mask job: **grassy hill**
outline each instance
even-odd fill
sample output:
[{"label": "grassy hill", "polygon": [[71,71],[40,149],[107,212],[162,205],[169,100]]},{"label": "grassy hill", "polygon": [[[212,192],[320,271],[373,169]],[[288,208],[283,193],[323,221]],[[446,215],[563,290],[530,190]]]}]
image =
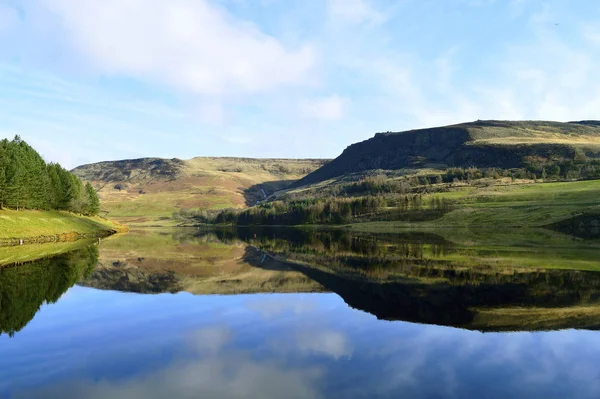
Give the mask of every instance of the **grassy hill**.
[{"label": "grassy hill", "polygon": [[125,231],[126,227],[106,219],[97,216],[91,217],[82,216],[63,211],[13,210],[0,210],[0,245],[11,245],[18,244],[21,239],[26,243],[36,243],[60,241],[67,241],[85,237],[105,236],[120,231]]},{"label": "grassy hill", "polygon": [[429,219],[415,220],[402,220],[393,216],[394,208],[381,211],[382,216],[387,211],[389,215],[381,217],[379,221],[360,223],[352,227],[357,229],[378,231],[390,228],[432,227],[439,228],[474,227],[502,228],[529,227],[549,227],[555,224],[561,230],[576,235],[579,224],[583,233],[599,235],[600,217],[600,180],[592,181],[536,183],[470,186],[465,185],[448,188],[447,191],[429,194],[423,197],[426,203],[435,198],[445,198],[453,203],[452,209]]},{"label": "grassy hill", "polygon": [[324,160],[259,159],[237,158],[210,158],[200,157],[188,160],[149,158],[99,163],[81,166],[72,171],[84,181],[90,181],[96,189],[101,200],[102,209],[109,217],[130,225],[165,225],[174,224],[172,214],[181,210],[240,208],[255,204],[274,192],[284,188],[325,164]]},{"label": "grassy hill", "polygon": [[376,169],[386,170],[459,167],[499,168],[503,169],[518,168],[525,166],[529,163],[561,162],[581,158],[600,158],[600,121],[586,121],[565,123],[538,121],[477,121],[449,126],[398,132],[377,133],[372,139],[351,145],[337,158],[295,183],[293,187],[317,183],[339,176]]},{"label": "grassy hill", "polygon": [[565,123],[533,121],[512,122],[502,121],[479,121],[451,126],[394,133],[380,133],[371,139],[348,147],[342,155],[256,206],[242,212],[223,211],[213,221],[218,224],[253,225],[359,224],[368,229],[426,226],[444,227],[475,226],[533,227],[550,226],[579,235],[597,235],[600,221],[600,121],[586,121]]}]

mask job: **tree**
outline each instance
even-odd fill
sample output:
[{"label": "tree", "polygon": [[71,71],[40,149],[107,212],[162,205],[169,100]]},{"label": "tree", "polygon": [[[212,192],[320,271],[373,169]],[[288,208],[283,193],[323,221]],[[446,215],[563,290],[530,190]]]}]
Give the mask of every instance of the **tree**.
[{"label": "tree", "polygon": [[6,175],[4,167],[0,166],[0,210],[4,207],[6,195]]},{"label": "tree", "polygon": [[96,193],[86,189],[78,178],[57,164],[47,164],[36,151],[18,136],[11,141],[5,139],[0,141],[0,207],[36,209],[54,209],[93,214],[98,213],[99,203]]},{"label": "tree", "polygon": [[559,165],[554,164],[548,168],[548,174],[551,176],[555,177],[559,177],[561,172],[561,169]]},{"label": "tree", "polygon": [[100,210],[100,202],[97,193],[89,182],[87,182],[85,186],[85,190],[88,197],[88,214],[91,215],[97,215]]}]

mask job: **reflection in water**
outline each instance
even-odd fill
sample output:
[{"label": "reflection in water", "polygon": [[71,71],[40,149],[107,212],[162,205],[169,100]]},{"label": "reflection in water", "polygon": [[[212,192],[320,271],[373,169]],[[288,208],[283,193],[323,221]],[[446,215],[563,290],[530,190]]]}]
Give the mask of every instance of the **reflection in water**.
[{"label": "reflection in water", "polygon": [[[0,378],[0,395],[11,393],[17,398],[244,398],[398,398],[468,398],[475,397],[498,398],[597,398],[600,393],[600,371],[595,367],[600,357],[600,339],[596,332],[570,331],[536,333],[488,334],[428,325],[383,322],[365,313],[352,311],[334,294],[242,295],[238,296],[136,295],[76,287],[63,304],[43,309],[39,319],[46,322],[60,314],[63,318],[55,328],[41,326],[36,335],[25,333],[10,341],[0,341],[0,368],[9,371]],[[19,356],[10,356],[5,342],[20,345]],[[282,304],[276,313],[258,311],[274,302]],[[43,345],[35,344],[40,334],[46,334]],[[72,316],[84,314],[73,322]],[[308,302],[299,308],[295,304]],[[66,341],[64,331],[70,332]]]},{"label": "reflection in water", "polygon": [[98,255],[96,246],[0,271],[1,330],[12,335],[31,320],[43,302],[55,302],[63,292],[76,282],[89,287],[138,293],[187,292],[198,294],[281,293],[290,292],[333,292],[342,297],[347,304],[386,320],[399,320],[490,331],[546,330],[571,328],[600,329],[600,274],[591,271],[548,269],[543,267],[559,260],[566,267],[600,268],[598,242],[577,240],[552,232],[525,232],[504,237],[477,232],[477,239],[463,232],[447,237],[431,233],[364,234],[338,230],[320,230],[281,228],[208,231],[182,230],[152,232],[142,231],[105,240]]},{"label": "reflection in water", "polygon": [[273,292],[322,292],[322,287],[309,278],[285,265],[273,270],[268,270],[255,266],[260,265],[264,255],[255,251],[242,241],[221,240],[213,233],[197,234],[196,230],[175,230],[171,232],[136,231],[126,235],[113,237],[102,242],[99,265],[91,276],[80,284],[90,287],[140,293],[153,293],[185,291],[196,294],[231,294]]},{"label": "reflection in water", "polygon": [[[349,398],[446,397],[527,398],[600,398],[600,337],[594,329],[600,327],[600,279],[594,272],[577,269],[600,269],[597,242],[579,240],[551,232],[452,234],[364,234],[337,230],[241,229],[234,231],[137,232],[104,240],[99,251],[96,245],[43,260],[0,270],[0,318],[2,331],[15,336],[0,335],[0,397],[29,398]],[[492,333],[473,331],[554,330],[563,331]],[[569,270],[545,269],[562,265]]]},{"label": "reflection in water", "polygon": [[[205,231],[180,230],[159,235],[135,234],[105,242],[102,247],[101,266],[82,284],[90,287],[136,292],[173,292],[186,291],[197,294],[224,294],[270,292],[336,292],[352,307],[374,314],[381,319],[411,321],[489,331],[544,330],[571,328],[596,329],[600,327],[600,274],[575,268],[600,269],[599,247],[597,242],[586,242],[548,231],[531,231],[513,232],[509,235],[461,232],[447,237],[430,233],[363,234],[339,230],[320,230],[281,228],[254,228],[248,229]],[[570,268],[574,270],[546,269],[547,266]]]},{"label": "reflection in water", "polygon": [[6,333],[12,336],[26,326],[34,317],[43,303],[55,303],[71,287],[83,278],[88,278],[98,262],[98,247],[93,244],[84,248],[46,259],[42,259],[11,267],[0,269],[0,334]]},{"label": "reflection in water", "polygon": [[[256,237],[246,231],[236,232],[241,239],[259,247],[271,256],[265,264],[271,267],[279,263],[285,263],[322,285],[326,289],[340,295],[350,306],[373,314],[382,319],[411,321],[489,331],[543,330],[573,328],[600,329],[600,273],[586,271],[544,269],[549,256],[564,258],[566,264],[592,266],[600,269],[600,257],[588,262],[589,253],[598,254],[597,242],[582,248],[580,240],[573,242],[560,236],[563,245],[546,255],[512,247],[503,253],[500,249],[482,245],[467,247],[456,244],[434,234],[396,234],[364,235],[339,231],[297,231],[284,229],[268,231]],[[536,242],[526,235],[529,247]]]},{"label": "reflection in water", "polygon": [[100,398],[156,399],[163,398],[293,398],[315,398],[320,396],[314,384],[322,376],[323,370],[316,367],[282,367],[282,361],[263,361],[252,358],[248,352],[230,347],[234,332],[226,327],[212,326],[192,331],[185,336],[182,351],[186,351],[186,356],[170,363],[168,367],[150,372],[142,377],[113,383],[84,380],[60,384],[37,391],[23,393],[21,398],[53,398],[60,399],[69,398],[69,392],[77,392],[77,397],[93,399]]}]

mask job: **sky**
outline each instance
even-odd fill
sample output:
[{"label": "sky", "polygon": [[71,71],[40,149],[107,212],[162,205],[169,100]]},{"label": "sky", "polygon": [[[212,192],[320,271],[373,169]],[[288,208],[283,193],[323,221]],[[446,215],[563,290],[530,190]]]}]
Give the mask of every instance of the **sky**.
[{"label": "sky", "polygon": [[18,133],[47,159],[70,168],[90,162],[144,157],[191,158],[197,156],[331,158],[340,154],[349,144],[365,140],[382,131],[398,131],[485,119],[535,119],[563,121],[600,118],[600,3],[589,0],[76,0],[0,0],[0,137],[11,138]]}]

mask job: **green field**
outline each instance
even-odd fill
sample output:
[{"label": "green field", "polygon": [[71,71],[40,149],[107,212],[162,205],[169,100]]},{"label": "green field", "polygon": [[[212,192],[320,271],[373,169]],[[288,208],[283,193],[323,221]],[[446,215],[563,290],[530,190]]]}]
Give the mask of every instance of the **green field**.
[{"label": "green field", "polygon": [[22,239],[26,241],[41,237],[56,236],[71,236],[75,237],[83,235],[92,235],[101,234],[112,231],[124,230],[123,226],[103,218],[99,217],[85,217],[66,212],[54,211],[43,211],[27,210],[23,211],[7,210],[0,210],[0,242],[5,242],[17,239]]},{"label": "green field", "polygon": [[449,191],[425,195],[423,201],[436,197],[450,199],[454,204],[455,209],[436,219],[423,222],[371,222],[354,224],[350,227],[362,230],[382,231],[391,228],[422,227],[496,227],[500,228],[519,227],[542,227],[581,215],[600,215],[600,180],[589,181],[544,183],[482,187],[469,186],[453,188]]}]

